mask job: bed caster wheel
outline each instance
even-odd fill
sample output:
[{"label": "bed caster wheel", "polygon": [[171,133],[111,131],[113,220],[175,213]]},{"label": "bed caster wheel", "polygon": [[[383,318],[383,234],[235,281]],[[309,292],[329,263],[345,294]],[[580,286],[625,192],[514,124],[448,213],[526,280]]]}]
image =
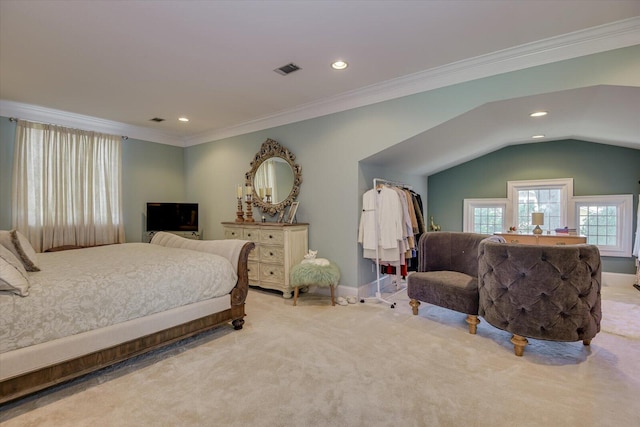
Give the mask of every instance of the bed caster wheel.
[{"label": "bed caster wheel", "polygon": [[360,303],[365,303],[365,300],[364,299],[360,299]]},{"label": "bed caster wheel", "polygon": [[396,303],[392,303],[390,307],[392,309],[394,309],[396,305]]}]

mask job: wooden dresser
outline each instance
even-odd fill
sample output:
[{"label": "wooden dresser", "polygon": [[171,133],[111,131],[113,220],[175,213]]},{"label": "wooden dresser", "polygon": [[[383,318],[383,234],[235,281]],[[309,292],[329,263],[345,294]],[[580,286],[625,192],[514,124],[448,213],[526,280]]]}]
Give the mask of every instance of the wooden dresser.
[{"label": "wooden dresser", "polygon": [[583,244],[587,242],[587,236],[562,234],[543,234],[539,235],[531,234],[505,233],[495,233],[495,234],[503,237],[509,243],[514,243],[536,245],[562,245]]},{"label": "wooden dresser", "polygon": [[222,222],[225,239],[238,239],[252,241],[257,245],[248,257],[249,285],[281,291],[284,298],[292,298],[292,293],[289,284],[290,271],[293,266],[301,262],[308,251],[308,224],[302,223],[297,224],[275,223],[250,223]]}]

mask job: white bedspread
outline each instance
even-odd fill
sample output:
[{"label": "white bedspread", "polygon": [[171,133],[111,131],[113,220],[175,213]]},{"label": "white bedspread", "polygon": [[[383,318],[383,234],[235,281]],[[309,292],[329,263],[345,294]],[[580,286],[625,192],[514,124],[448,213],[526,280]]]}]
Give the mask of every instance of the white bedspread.
[{"label": "white bedspread", "polygon": [[29,297],[5,294],[0,295],[0,353],[111,325],[195,302],[228,294],[236,284],[237,278],[236,269],[227,259],[213,254],[142,243],[128,243],[75,250],[38,254],[40,272],[29,273],[31,287]]}]

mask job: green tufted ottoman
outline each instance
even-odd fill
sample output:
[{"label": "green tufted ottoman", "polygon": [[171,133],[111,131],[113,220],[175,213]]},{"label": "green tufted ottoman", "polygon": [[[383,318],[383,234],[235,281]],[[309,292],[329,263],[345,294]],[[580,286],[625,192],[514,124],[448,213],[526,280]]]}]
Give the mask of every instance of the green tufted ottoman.
[{"label": "green tufted ottoman", "polygon": [[290,286],[294,288],[294,292],[293,305],[296,306],[300,287],[309,286],[313,286],[330,287],[331,295],[331,300],[332,306],[335,306],[334,287],[338,284],[340,277],[340,272],[336,264],[330,261],[329,265],[319,265],[312,263],[303,263],[293,266],[290,273]]}]

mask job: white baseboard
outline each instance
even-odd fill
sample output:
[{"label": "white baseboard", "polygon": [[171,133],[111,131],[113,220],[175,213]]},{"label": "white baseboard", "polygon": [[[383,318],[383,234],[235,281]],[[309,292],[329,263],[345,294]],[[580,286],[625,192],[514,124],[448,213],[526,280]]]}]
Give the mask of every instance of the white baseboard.
[{"label": "white baseboard", "polygon": [[631,287],[635,283],[636,277],[634,274],[613,273],[609,272],[602,272],[602,287]]},{"label": "white baseboard", "polygon": [[[356,295],[358,299],[374,297],[377,291],[377,283],[375,279],[374,281],[360,286],[356,288],[344,285],[339,285],[335,291],[335,296],[345,296]],[[630,274],[602,272],[602,286],[607,287],[631,287],[635,282],[636,275]],[[392,292],[391,287],[393,286],[392,281],[392,276],[388,275],[380,275],[380,287],[383,292]],[[330,296],[330,289],[327,287],[321,287],[311,286],[308,291],[316,294]]]},{"label": "white baseboard", "polygon": [[[339,285],[335,290],[335,297],[342,296],[344,297],[356,295],[358,299],[372,297],[376,295],[377,289],[377,283],[375,280],[359,287],[355,287],[343,285]],[[330,296],[330,289],[326,287],[309,286],[309,292],[316,294]],[[380,275],[380,287],[383,289],[392,285],[392,278],[388,275]]]}]

